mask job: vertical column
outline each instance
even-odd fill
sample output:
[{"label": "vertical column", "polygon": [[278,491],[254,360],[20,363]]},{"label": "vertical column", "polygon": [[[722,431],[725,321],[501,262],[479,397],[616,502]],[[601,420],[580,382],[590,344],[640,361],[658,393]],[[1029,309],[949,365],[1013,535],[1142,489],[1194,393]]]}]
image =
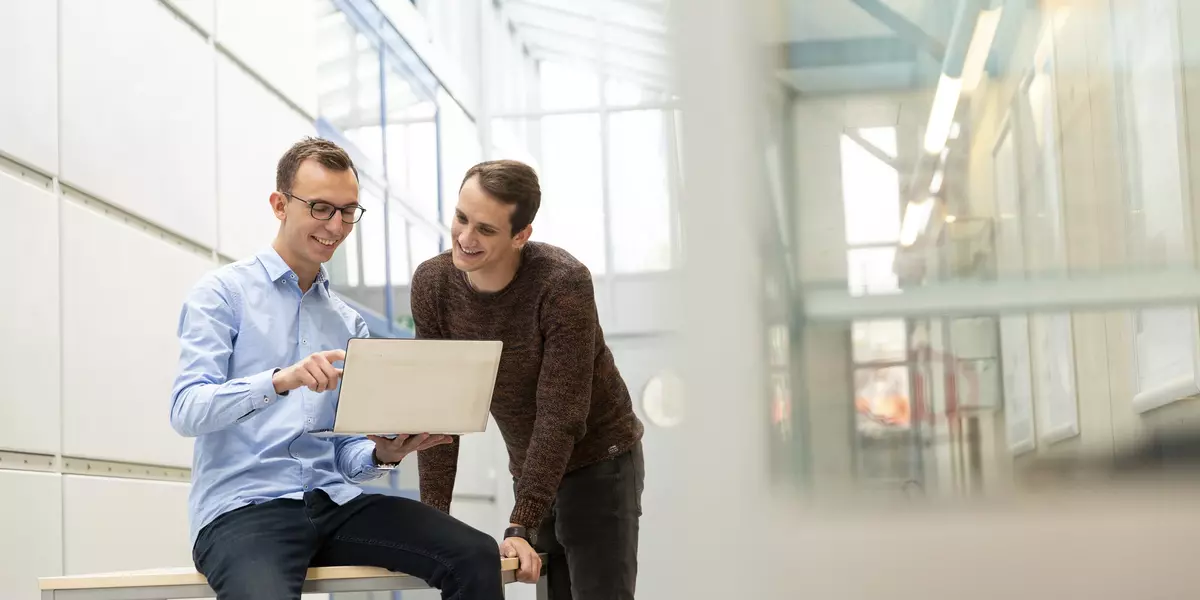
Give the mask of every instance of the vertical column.
[{"label": "vertical column", "polygon": [[761,108],[767,66],[757,48],[760,4],[729,0],[671,3],[676,57],[684,57],[676,66],[683,109],[684,194],[679,204],[684,256],[680,276],[683,370],[687,402],[685,419],[671,448],[672,469],[656,476],[673,481],[659,489],[670,489],[670,511],[656,516],[678,541],[666,556],[642,556],[642,563],[656,566],[674,598],[739,598],[770,597],[767,564],[757,552],[773,552],[759,544],[771,527],[764,510],[767,498],[766,413],[764,366],[765,328],[761,312],[761,264],[756,237],[767,197],[759,163],[763,156],[754,118]]}]

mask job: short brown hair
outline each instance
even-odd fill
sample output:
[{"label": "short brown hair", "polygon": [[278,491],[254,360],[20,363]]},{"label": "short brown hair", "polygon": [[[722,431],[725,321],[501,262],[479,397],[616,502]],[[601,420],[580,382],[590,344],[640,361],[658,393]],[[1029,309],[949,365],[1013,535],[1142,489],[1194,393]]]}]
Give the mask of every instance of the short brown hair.
[{"label": "short brown hair", "polygon": [[534,220],[540,206],[541,192],[537,173],[527,164],[514,160],[494,160],[479,163],[469,169],[463,179],[460,188],[473,177],[478,176],[479,186],[491,196],[504,203],[517,206],[511,218],[511,227],[513,236],[524,229]]},{"label": "short brown hair", "polygon": [[311,137],[307,137],[292,146],[280,159],[277,166],[276,187],[277,192],[291,193],[296,174],[301,164],[308,159],[314,159],[325,168],[335,171],[341,171],[352,170],[357,180],[358,176],[356,168],[347,152],[336,144],[324,139]]}]

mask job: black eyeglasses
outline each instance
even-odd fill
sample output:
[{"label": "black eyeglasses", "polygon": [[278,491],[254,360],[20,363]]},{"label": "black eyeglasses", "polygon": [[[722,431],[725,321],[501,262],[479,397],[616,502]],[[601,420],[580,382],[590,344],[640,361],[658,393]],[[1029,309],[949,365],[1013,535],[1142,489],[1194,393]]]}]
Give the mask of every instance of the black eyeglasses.
[{"label": "black eyeglasses", "polygon": [[341,212],[341,219],[344,223],[351,224],[358,223],[366,209],[357,205],[340,208],[326,202],[320,201],[312,201],[304,199],[287,192],[280,192],[289,198],[297,200],[309,205],[310,209],[310,213],[313,218],[320,220],[331,220],[336,212]]}]

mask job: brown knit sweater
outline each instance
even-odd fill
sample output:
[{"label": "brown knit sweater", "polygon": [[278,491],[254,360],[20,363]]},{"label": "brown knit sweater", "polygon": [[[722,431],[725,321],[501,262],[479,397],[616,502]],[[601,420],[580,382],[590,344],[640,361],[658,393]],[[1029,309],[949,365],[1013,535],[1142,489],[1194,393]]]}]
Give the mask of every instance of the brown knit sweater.
[{"label": "brown knit sweater", "polygon": [[[522,251],[522,262],[511,284],[497,293],[480,293],[471,288],[464,273],[454,267],[449,251],[426,261],[414,272],[411,290],[411,306],[418,339],[502,340],[503,349],[491,410],[508,450],[510,470],[516,481],[516,502],[509,521],[536,530],[548,513],[563,474],[621,453],[640,441],[644,427],[634,413],[629,392],[604,341],[597,315],[590,271],[566,251],[547,244],[528,243]],[[457,469],[458,439],[451,443],[418,453],[421,500],[448,513]]]}]

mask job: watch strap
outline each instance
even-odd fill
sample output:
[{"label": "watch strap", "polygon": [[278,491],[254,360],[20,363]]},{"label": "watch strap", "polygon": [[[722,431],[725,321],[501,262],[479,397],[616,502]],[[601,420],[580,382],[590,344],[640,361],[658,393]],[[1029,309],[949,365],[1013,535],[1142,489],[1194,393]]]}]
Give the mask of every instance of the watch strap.
[{"label": "watch strap", "polygon": [[527,541],[531,541],[527,528],[522,526],[510,526],[504,531],[503,538],[505,539],[514,537],[523,539]]}]

